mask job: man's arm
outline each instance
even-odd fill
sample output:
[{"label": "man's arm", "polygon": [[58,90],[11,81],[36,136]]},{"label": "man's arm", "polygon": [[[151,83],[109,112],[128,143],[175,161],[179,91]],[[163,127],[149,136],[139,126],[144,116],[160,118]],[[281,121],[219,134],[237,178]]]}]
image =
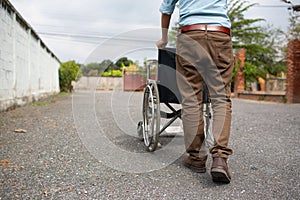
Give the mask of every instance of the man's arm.
[{"label": "man's arm", "polygon": [[169,24],[170,26],[171,15],[166,14],[162,14],[161,17],[161,24],[162,38],[156,42],[157,47],[159,48],[163,48],[167,45],[168,41],[168,34]]}]

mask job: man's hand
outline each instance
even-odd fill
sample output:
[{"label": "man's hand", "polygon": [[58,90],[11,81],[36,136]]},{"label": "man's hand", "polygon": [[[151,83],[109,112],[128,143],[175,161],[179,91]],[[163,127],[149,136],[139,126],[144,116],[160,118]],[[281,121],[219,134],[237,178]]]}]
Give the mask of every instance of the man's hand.
[{"label": "man's hand", "polygon": [[165,40],[161,39],[156,42],[156,46],[160,49],[164,49],[166,46],[168,42],[168,40]]}]

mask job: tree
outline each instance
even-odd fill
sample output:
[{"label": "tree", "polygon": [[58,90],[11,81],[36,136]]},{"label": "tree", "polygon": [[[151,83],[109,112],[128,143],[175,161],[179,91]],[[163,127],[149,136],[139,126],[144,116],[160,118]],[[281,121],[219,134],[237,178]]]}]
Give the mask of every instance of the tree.
[{"label": "tree", "polygon": [[254,19],[245,19],[244,13],[257,4],[248,4],[248,1],[242,0],[231,0],[229,4],[229,12],[228,14],[232,23],[232,27],[233,47],[235,49],[245,48],[247,53],[246,54],[246,65],[245,69],[246,79],[253,81],[258,76],[265,78],[267,73],[271,74],[275,76],[281,72],[287,70],[282,60],[284,60],[284,54],[282,50],[283,39],[284,39],[282,30],[272,28],[271,26],[265,27],[259,26],[258,23],[265,20],[260,18]]},{"label": "tree", "polygon": [[107,59],[108,60],[104,60],[100,63],[99,68],[99,72],[100,76],[103,72],[107,72],[111,70],[116,69],[116,66],[111,60]]},{"label": "tree", "polygon": [[262,55],[267,55],[265,54],[271,53],[270,49],[261,44],[262,41],[269,36],[266,32],[264,32],[261,26],[256,25],[255,23],[264,21],[265,20],[260,18],[254,19],[249,19],[245,18],[244,13],[257,4],[247,4],[247,1],[243,0],[231,0],[229,3],[228,15],[232,23],[231,29],[232,33],[233,43],[233,48],[236,49],[245,48],[247,53],[246,56],[246,60],[254,65],[258,66],[262,64],[261,59]]},{"label": "tree", "polygon": [[84,76],[96,76],[98,75],[99,67],[99,63],[93,62],[94,63],[89,63],[86,65],[82,65],[81,68],[82,72]]},{"label": "tree", "polygon": [[60,90],[63,92],[71,92],[73,88],[72,87],[72,81],[78,80],[79,79],[81,75],[81,71],[79,65],[77,64],[73,61],[70,61],[62,63],[61,64],[59,71],[59,78]]},{"label": "tree", "polygon": [[82,72],[84,76],[101,76],[103,72],[107,72],[111,70],[117,69],[117,67],[111,60],[107,59],[105,60],[104,60],[100,63],[95,62],[86,64],[87,65],[82,65],[81,68]]},{"label": "tree", "polygon": [[[276,76],[280,74],[281,72],[285,72],[286,70],[286,65],[284,61],[285,61],[286,55],[284,51],[284,47],[286,44],[286,40],[284,36],[284,32],[283,31],[279,29],[275,29],[271,27],[265,27],[261,30],[269,35],[268,36],[267,38],[261,38],[261,39],[257,41],[265,47],[265,48],[269,49],[269,52],[264,54],[262,53],[259,58],[261,63],[260,67],[263,72]],[[261,77],[265,77],[263,76],[261,75]]]},{"label": "tree", "polygon": [[290,26],[289,30],[288,39],[291,40],[297,39],[300,40],[300,13],[298,10],[298,14],[296,11],[294,11],[290,13],[290,17],[289,22],[290,20]]},{"label": "tree", "polygon": [[118,60],[115,64],[119,70],[121,70],[125,67],[127,67],[133,64],[133,61],[128,59],[127,57],[123,57],[119,59]]}]

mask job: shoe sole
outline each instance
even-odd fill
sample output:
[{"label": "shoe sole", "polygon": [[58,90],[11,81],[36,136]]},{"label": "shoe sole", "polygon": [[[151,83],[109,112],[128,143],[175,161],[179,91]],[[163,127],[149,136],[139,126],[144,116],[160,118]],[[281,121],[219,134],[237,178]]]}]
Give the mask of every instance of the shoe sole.
[{"label": "shoe sole", "polygon": [[189,164],[183,163],[184,166],[188,168],[197,173],[205,173],[206,172],[206,168],[198,168],[193,166]]},{"label": "shoe sole", "polygon": [[214,168],[212,169],[211,170],[211,175],[214,182],[226,183],[230,183],[231,179],[228,176],[225,170],[223,169],[218,168]]}]

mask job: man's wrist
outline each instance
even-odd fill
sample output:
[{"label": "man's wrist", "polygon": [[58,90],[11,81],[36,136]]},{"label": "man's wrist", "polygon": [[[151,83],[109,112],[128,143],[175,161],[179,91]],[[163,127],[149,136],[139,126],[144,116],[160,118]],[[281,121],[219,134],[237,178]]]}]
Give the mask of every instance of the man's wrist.
[{"label": "man's wrist", "polygon": [[168,37],[163,37],[160,39],[164,42],[168,42]]}]

